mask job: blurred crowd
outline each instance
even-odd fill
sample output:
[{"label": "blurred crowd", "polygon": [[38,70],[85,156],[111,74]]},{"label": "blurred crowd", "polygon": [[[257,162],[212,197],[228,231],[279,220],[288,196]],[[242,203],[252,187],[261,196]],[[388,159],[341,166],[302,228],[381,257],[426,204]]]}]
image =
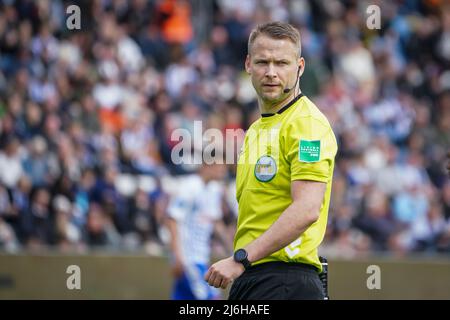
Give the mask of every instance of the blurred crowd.
[{"label": "blurred crowd", "polygon": [[[84,250],[92,248],[143,249],[158,253],[166,247],[164,224],[170,194],[163,186],[164,177],[177,177],[195,172],[195,166],[173,164],[170,153],[178,141],[171,140],[171,133],[179,127],[194,133],[194,120],[202,120],[203,129],[247,129],[259,116],[254,90],[244,69],[248,35],[256,24],[272,20],[289,21],[300,29],[302,40],[302,54],[306,60],[306,70],[300,81],[302,90],[326,114],[337,136],[339,148],[336,164],[328,229],[322,250],[328,254],[349,257],[376,252],[403,254],[414,252],[450,252],[450,182],[445,172],[445,156],[450,147],[450,6],[443,0],[366,1],[346,0],[129,0],[68,1],[64,0],[0,0],[0,249],[11,251],[49,247],[64,250]],[[235,166],[229,164],[226,185],[230,190],[224,197],[224,219],[231,233],[237,216],[232,195]],[[124,174],[135,176],[152,176],[156,182],[153,188],[138,187],[131,195],[121,192],[119,177]],[[70,30],[66,24],[66,7],[77,3],[81,13],[81,29]],[[381,29],[368,29],[366,7],[374,4],[380,7]]]}]

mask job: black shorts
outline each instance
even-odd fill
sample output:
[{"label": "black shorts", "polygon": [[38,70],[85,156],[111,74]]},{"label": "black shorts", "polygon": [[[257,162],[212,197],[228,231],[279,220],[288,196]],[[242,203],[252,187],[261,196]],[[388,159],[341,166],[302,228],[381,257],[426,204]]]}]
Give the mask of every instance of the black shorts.
[{"label": "black shorts", "polygon": [[275,262],[268,262],[251,267],[247,270],[238,278],[234,281],[230,290],[229,300],[319,300],[324,300],[323,287],[316,268],[311,265],[295,263]]}]

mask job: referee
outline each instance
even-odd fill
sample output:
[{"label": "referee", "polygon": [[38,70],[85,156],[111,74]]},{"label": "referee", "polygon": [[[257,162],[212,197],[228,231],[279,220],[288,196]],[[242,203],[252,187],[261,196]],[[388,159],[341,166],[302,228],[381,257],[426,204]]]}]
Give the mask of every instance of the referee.
[{"label": "referee", "polygon": [[271,22],[259,26],[251,32],[248,43],[248,54],[244,65],[258,96],[258,101],[261,117],[251,125],[246,135],[238,162],[236,182],[236,196],[240,207],[234,244],[235,255],[212,264],[204,278],[211,286],[225,288],[232,282],[229,299],[234,300],[279,299],[325,299],[319,275],[322,269],[317,249],[324,237],[327,221],[335,157],[337,150],[336,139],[328,120],[308,98],[301,93],[299,79],[304,71],[305,61],[301,54],[300,34],[292,25],[281,22]]}]

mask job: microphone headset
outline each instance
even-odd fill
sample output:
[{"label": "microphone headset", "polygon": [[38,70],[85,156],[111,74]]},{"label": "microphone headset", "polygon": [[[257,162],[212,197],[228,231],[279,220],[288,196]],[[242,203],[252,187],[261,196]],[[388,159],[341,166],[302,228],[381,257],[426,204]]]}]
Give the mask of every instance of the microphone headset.
[{"label": "microphone headset", "polygon": [[296,78],[296,81],[293,87],[289,88],[285,88],[283,91],[285,94],[290,92],[290,91],[296,87],[299,80],[299,75],[301,68],[299,65]]}]

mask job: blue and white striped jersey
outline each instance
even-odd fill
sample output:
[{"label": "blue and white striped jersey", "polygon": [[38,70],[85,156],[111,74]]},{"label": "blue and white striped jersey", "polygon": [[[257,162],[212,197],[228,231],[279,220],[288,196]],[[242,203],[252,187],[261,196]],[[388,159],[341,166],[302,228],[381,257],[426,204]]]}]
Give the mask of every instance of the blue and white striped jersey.
[{"label": "blue and white striped jersey", "polygon": [[212,181],[206,184],[203,181],[198,175],[193,175],[181,180],[176,193],[172,198],[169,204],[168,215],[177,221],[179,239],[183,257],[184,263],[209,263],[210,258],[211,236],[214,229],[214,223],[218,220],[222,218],[221,200],[222,196],[222,185],[218,182]]}]

